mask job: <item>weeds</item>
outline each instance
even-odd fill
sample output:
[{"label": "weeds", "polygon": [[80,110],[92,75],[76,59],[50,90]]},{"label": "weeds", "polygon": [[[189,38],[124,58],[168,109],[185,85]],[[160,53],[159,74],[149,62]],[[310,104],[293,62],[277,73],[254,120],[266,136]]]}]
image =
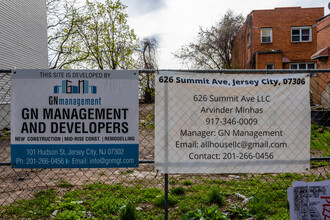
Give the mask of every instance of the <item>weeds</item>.
[{"label": "weeds", "polygon": [[[292,181],[301,180],[308,180],[318,178],[317,176],[303,176],[299,174],[288,174],[268,175],[254,175],[252,180],[250,178],[231,181],[213,181],[200,179],[200,183],[187,188],[183,186],[173,187],[168,196],[168,204],[170,208],[170,213],[171,219],[199,219],[202,217],[206,219],[206,216],[214,216],[210,219],[242,219],[246,218],[265,219],[289,219],[289,212],[286,191],[288,186],[292,184]],[[122,207],[131,203],[135,207],[139,207],[136,211],[136,216],[140,219],[161,219],[165,200],[163,190],[151,187],[147,188],[126,187],[121,184],[105,184],[100,182],[92,183],[74,189],[70,188],[70,191],[63,191],[59,185],[59,189],[50,189],[38,192],[34,194],[32,199],[18,201],[9,206],[0,207],[0,219],[107,219],[118,219],[123,211]],[[236,196],[238,193],[249,199],[245,205],[242,198]],[[186,180],[180,179],[181,183],[185,182],[190,183],[189,176]],[[68,183],[60,181],[62,183]]]},{"label": "weeds", "polygon": [[58,214],[55,218],[55,220],[79,220],[85,217],[86,217],[85,214],[81,211],[76,211],[67,210],[63,211],[64,212]]},{"label": "weeds", "polygon": [[267,200],[269,199],[267,195],[257,194],[249,201],[248,206],[248,207],[250,211],[254,216],[255,218],[260,219],[264,219],[269,215],[271,214],[271,206]]},{"label": "weeds", "polygon": [[182,220],[195,220],[204,219],[221,220],[229,220],[229,218],[217,207],[219,206],[212,206],[208,208],[207,208],[203,206],[201,208],[196,211],[190,211],[186,214],[183,216]]},{"label": "weeds", "polygon": [[70,183],[65,180],[62,180],[58,182],[57,186],[59,187],[66,188],[70,188],[74,187],[74,185]]},{"label": "weeds", "polygon": [[193,181],[189,180],[186,180],[181,183],[185,186],[188,186],[193,185]]},{"label": "weeds", "polygon": [[[164,207],[165,201],[165,197],[164,195],[160,195],[156,197],[154,202],[155,206],[160,207],[160,208]],[[175,206],[178,202],[178,199],[176,197],[169,194],[168,197],[168,206],[171,207]]]},{"label": "weeds", "polygon": [[128,205],[122,207],[120,213],[119,219],[122,220],[136,220],[137,218],[137,214],[134,206],[130,203],[126,204]]},{"label": "weeds", "polygon": [[10,135],[11,133],[9,129],[3,129],[0,133],[0,141],[2,141],[6,139],[10,139]]},{"label": "weeds", "polygon": [[[191,176],[171,176],[169,182],[171,189],[168,202],[170,209],[170,219],[244,219],[248,218],[259,219],[289,219],[289,211],[286,191],[293,181],[321,181],[330,178],[330,174],[326,173],[321,175],[303,175],[295,173],[286,173],[282,174],[254,174],[242,175],[234,179],[219,175],[205,177],[201,175],[192,179]],[[97,182],[77,187],[65,180],[61,180],[56,185],[56,189],[49,189],[34,193],[32,199],[20,200],[8,206],[0,206],[0,219],[119,219],[122,215],[129,216],[134,216],[138,219],[162,219],[165,198],[162,189],[150,187],[143,187],[147,184],[157,185],[152,182],[141,182],[142,180],[131,181],[130,185],[135,183],[135,187],[128,187],[126,183],[108,184]],[[329,128],[313,125],[312,129],[311,142],[311,152],[324,156],[329,155]],[[318,162],[312,161],[310,166],[314,169],[329,166],[329,162]],[[132,174],[133,170],[129,169],[123,170],[122,175]],[[243,195],[247,199],[237,198],[237,194]],[[98,176],[105,176],[104,171]]]},{"label": "weeds", "polygon": [[323,157],[329,157],[330,155],[329,147],[330,133],[330,129],[326,127],[312,124],[314,125],[311,126],[311,150],[312,154],[316,151],[321,153]]},{"label": "weeds", "polygon": [[130,174],[134,172],[135,171],[131,170],[127,169],[129,170],[121,171],[120,174],[125,175],[126,175]]},{"label": "weeds", "polygon": [[246,219],[252,217],[252,214],[251,214],[249,209],[244,206],[242,206],[235,204],[235,206],[233,206],[229,209],[225,211],[229,214],[226,215],[231,219]]},{"label": "weeds", "polygon": [[218,190],[213,189],[209,194],[208,199],[208,203],[212,204],[216,204],[220,206],[221,207],[223,207],[226,203],[225,196]]},{"label": "weeds", "polygon": [[186,192],[186,190],[182,187],[177,187],[171,190],[171,194],[180,195],[184,195]]}]

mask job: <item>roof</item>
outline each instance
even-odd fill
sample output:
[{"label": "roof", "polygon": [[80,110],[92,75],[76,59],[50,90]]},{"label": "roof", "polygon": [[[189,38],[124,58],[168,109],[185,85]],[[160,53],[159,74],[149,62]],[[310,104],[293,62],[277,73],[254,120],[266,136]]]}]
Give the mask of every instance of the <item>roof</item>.
[{"label": "roof", "polygon": [[312,61],[314,59],[316,59],[324,57],[328,57],[329,55],[329,47],[324,47],[326,48],[321,49],[312,55],[311,57]]},{"label": "roof", "polygon": [[319,9],[324,10],[324,7],[312,7],[302,8],[301,6],[298,6],[294,7],[277,7],[273,9],[260,9],[252,10],[250,13],[250,14],[254,12],[262,12],[273,11],[277,11],[282,10],[280,11],[287,10],[304,10],[315,9]]},{"label": "roof", "polygon": [[330,14],[327,15],[317,20],[317,22],[319,22],[325,19],[330,16]]}]

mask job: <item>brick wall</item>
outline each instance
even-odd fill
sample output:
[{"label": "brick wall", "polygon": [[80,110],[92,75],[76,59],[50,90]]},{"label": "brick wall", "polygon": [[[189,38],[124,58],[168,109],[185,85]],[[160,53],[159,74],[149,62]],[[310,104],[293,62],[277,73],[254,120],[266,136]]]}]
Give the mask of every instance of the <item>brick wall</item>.
[{"label": "brick wall", "polygon": [[[330,15],[329,15],[317,23],[317,51],[322,49],[326,47],[330,47]],[[323,74],[319,74],[318,81],[318,86],[319,84],[318,91],[319,103],[324,107],[330,108],[330,73],[327,73]],[[326,59],[322,60],[318,60],[318,69],[330,69],[330,59],[329,57]]]},{"label": "brick wall", "polygon": [[[252,19],[252,15],[250,14],[241,28],[233,43],[232,54],[232,65],[234,69],[254,69],[251,59],[253,59],[253,47],[252,43],[253,41],[253,37],[254,37],[252,32],[253,28]],[[250,45],[248,45],[248,37],[250,34]]]},{"label": "brick wall", "polygon": [[[265,27],[272,27],[273,42],[268,44],[269,43],[261,43],[260,37],[255,37],[254,42],[254,49],[262,51],[273,50],[283,50],[283,55],[293,62],[304,62],[311,61],[310,58],[313,54],[317,45],[316,28],[316,20],[323,16],[323,8],[306,8],[294,7],[292,8],[276,8],[273,10],[261,10],[253,11],[254,17],[253,15],[254,33],[255,36],[260,36],[260,28]],[[299,26],[312,26],[312,42],[291,42],[291,27],[296,27]]]},{"label": "brick wall", "polygon": [[263,69],[267,68],[264,66],[269,63],[273,63],[274,65],[274,69],[281,69],[283,68],[282,61],[282,53],[276,52],[271,53],[271,52],[269,53],[256,53],[256,69]]},{"label": "brick wall", "polygon": [[[255,10],[250,13],[240,32],[234,41],[232,62],[234,67],[242,68],[246,69],[251,68],[251,61],[256,60],[254,56],[255,52],[260,51],[268,52],[271,51],[277,51],[281,50],[283,52],[283,56],[287,58],[292,62],[311,62],[310,58],[313,53],[315,53],[317,45],[316,24],[316,20],[322,17],[324,12],[324,8],[307,8],[294,7],[290,8],[276,8],[272,10]],[[312,26],[312,42],[291,42],[291,27],[300,27],[303,26]],[[260,28],[272,28],[272,43],[261,43],[261,37]],[[255,68],[265,68],[265,63],[256,63]],[[248,48],[247,44],[248,34],[251,34],[251,44]],[[283,65],[276,64],[276,66],[283,66],[283,68],[289,68],[289,65]],[[273,56],[277,61],[278,56]],[[262,61],[260,58],[258,62]]]},{"label": "brick wall", "polygon": [[[328,15],[328,16],[321,20],[317,23],[317,51],[322,49],[326,47],[329,47],[330,49],[330,15]],[[330,69],[330,59],[328,59],[321,62],[319,60],[318,64],[318,68],[321,69]]]}]

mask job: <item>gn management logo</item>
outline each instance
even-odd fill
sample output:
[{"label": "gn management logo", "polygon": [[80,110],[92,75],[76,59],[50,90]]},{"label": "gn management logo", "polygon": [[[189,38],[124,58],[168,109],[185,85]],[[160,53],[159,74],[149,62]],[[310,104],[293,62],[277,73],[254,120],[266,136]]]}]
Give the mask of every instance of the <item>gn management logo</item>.
[{"label": "gn management logo", "polygon": [[59,93],[66,94],[90,94],[97,94],[97,87],[95,86],[89,85],[89,81],[87,80],[78,80],[78,83],[75,85],[72,84],[72,81],[68,80],[63,80],[61,84],[62,85],[55,85],[54,88],[54,94],[61,94]]},{"label": "gn management logo", "polygon": [[97,94],[97,87],[92,85],[89,85],[89,81],[87,80],[80,80],[73,82],[69,80],[62,80],[61,85],[56,85],[52,88],[54,88],[54,94],[64,94],[64,97],[54,96],[49,96],[49,105],[54,105],[75,106],[83,106],[92,105],[90,106],[98,105],[102,105],[102,101],[101,97],[96,97],[90,98],[86,97],[82,98],[74,98],[76,97],[70,95],[70,99],[66,94]]}]

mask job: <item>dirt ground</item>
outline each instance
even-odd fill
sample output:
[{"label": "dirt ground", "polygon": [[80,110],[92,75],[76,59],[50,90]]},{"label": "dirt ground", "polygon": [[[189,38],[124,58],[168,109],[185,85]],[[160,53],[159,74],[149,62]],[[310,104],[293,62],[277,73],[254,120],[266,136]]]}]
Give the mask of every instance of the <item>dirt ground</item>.
[{"label": "dirt ground", "polygon": [[[33,193],[37,191],[43,190],[57,186],[60,181],[64,180],[78,187],[82,185],[99,181],[103,183],[111,184],[120,182],[128,186],[133,186],[140,185],[144,187],[164,188],[164,176],[156,174],[154,164],[150,162],[154,160],[154,130],[140,125],[139,144],[139,157],[140,163],[139,168],[117,169],[112,168],[86,169],[13,169],[9,166],[1,163],[6,162],[10,162],[10,139],[2,137],[0,140],[0,202],[0,206],[8,205],[16,201],[32,197]],[[140,120],[145,120],[154,117],[154,105],[146,104],[140,104]],[[321,177],[328,178],[330,165],[312,169],[305,174],[317,176],[315,178]],[[203,175],[209,178],[228,180],[237,178],[237,175],[226,174],[224,175]],[[189,178],[193,175],[171,175],[171,178],[181,179],[182,178]],[[317,152],[313,152],[313,157],[318,156]],[[245,175],[245,178],[253,178],[253,176]],[[141,161],[149,161],[148,163],[141,163]]]},{"label": "dirt ground", "polygon": [[[65,180],[70,183],[78,186],[99,181],[103,183],[107,183],[111,184],[120,182],[132,186],[140,184],[146,187],[162,187],[163,183],[163,179],[161,175],[156,175],[154,168],[154,164],[149,162],[154,160],[154,130],[140,125],[139,144],[139,159],[140,161],[139,168],[131,168],[127,169],[123,168],[118,169],[112,168],[82,169],[13,169],[8,165],[3,163],[11,161],[10,154],[10,138],[0,138],[0,206],[11,204],[13,202],[22,199],[29,198],[34,192],[57,186],[60,181]],[[153,117],[154,105],[148,104],[140,104],[139,112],[140,114],[140,120],[145,120],[148,114],[150,118]],[[147,161],[147,163],[141,163],[141,161]]]}]

